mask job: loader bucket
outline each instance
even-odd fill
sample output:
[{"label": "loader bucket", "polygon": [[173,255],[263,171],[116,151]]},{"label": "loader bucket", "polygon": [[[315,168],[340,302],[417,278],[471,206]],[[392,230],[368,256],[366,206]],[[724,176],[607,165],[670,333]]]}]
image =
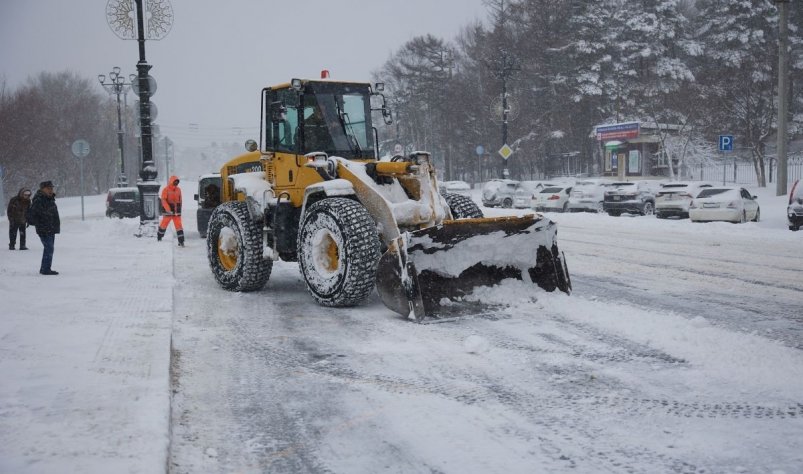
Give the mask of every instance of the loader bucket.
[{"label": "loader bucket", "polygon": [[420,322],[425,318],[445,318],[475,312],[476,308],[460,302],[477,287],[497,285],[507,278],[533,283],[550,292],[558,289],[568,294],[571,290],[570,278],[562,255],[557,248],[555,223],[541,216],[527,215],[523,217],[484,218],[456,220],[413,232],[408,232],[393,240],[378,263],[376,286],[383,303],[393,311]]}]

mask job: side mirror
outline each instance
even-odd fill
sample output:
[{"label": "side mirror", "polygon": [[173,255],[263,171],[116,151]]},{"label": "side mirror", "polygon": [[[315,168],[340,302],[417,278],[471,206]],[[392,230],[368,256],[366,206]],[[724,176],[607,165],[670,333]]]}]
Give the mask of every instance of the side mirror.
[{"label": "side mirror", "polygon": [[247,151],[252,152],[256,151],[258,147],[257,143],[254,139],[250,139],[245,142],[245,147]]},{"label": "side mirror", "polygon": [[194,194],[194,200],[197,201],[199,200],[199,196],[198,194]]},{"label": "side mirror", "polygon": [[383,92],[385,89],[385,84],[381,82],[377,82],[379,83],[375,83],[374,90],[377,92]]},{"label": "side mirror", "polygon": [[752,197],[753,200],[756,200],[757,198],[756,194],[755,196],[754,194]]},{"label": "side mirror", "polygon": [[388,125],[392,124],[392,116],[391,111],[387,107],[383,106],[381,110],[381,111],[383,118],[385,124]]}]

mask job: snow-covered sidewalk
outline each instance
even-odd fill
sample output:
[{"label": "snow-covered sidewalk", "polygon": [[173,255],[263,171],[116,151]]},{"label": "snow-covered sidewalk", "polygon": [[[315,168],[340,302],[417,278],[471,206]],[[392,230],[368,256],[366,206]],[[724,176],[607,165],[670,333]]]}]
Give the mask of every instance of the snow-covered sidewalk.
[{"label": "snow-covered sidewalk", "polygon": [[[38,272],[42,246],[32,227],[28,233],[28,251],[8,251],[4,242],[0,255],[0,447],[0,473],[54,473],[165,472],[169,438],[170,398],[169,390],[170,338],[173,298],[172,240],[158,244],[155,239],[142,240],[133,236],[138,226],[138,219],[114,220],[102,217],[104,196],[93,196],[86,199],[86,221],[81,220],[80,199],[57,200],[62,216],[62,231],[56,238],[53,268],[60,276],[42,276]],[[0,235],[7,236],[8,222],[0,217]]]}]

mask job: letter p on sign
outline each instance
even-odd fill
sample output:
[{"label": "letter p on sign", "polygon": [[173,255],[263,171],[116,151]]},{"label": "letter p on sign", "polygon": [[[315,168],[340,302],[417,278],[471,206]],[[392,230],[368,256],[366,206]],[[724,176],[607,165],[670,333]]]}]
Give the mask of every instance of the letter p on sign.
[{"label": "letter p on sign", "polygon": [[733,135],[719,135],[719,151],[733,151]]}]

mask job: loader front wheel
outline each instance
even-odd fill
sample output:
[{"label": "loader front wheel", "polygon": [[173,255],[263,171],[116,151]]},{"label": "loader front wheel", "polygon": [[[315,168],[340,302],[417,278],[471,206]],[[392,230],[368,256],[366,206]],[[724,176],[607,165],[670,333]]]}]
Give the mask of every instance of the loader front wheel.
[{"label": "loader front wheel", "polygon": [[367,298],[374,288],[377,266],[380,256],[379,240],[376,225],[364,207],[358,202],[344,198],[331,198],[316,202],[307,209],[300,227],[298,242],[298,259],[300,271],[309,291],[318,303],[325,306],[341,307],[357,305]]},{"label": "loader front wheel", "polygon": [[261,289],[268,280],[272,269],[272,260],[263,258],[261,226],[251,219],[246,202],[233,201],[222,204],[215,208],[210,218],[207,233],[207,254],[211,269],[217,282],[225,289],[236,291],[253,291]]},{"label": "loader front wheel", "polygon": [[447,193],[444,197],[449,207],[454,219],[473,218],[480,218],[484,217],[482,212],[474,201],[466,196],[455,194]]}]

